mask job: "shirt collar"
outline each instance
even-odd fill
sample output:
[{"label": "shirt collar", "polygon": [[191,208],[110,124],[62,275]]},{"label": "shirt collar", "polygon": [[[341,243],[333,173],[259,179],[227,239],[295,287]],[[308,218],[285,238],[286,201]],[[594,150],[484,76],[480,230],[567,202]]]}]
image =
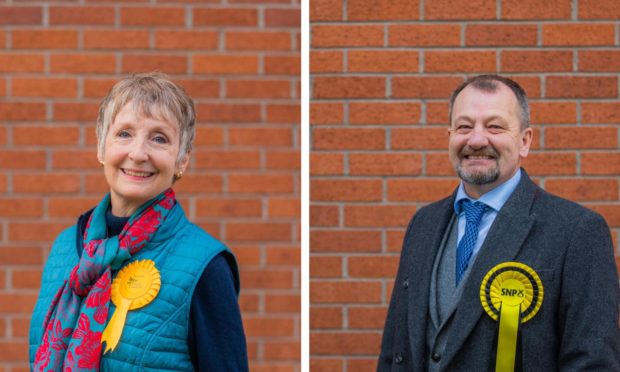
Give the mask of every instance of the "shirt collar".
[{"label": "shirt collar", "polygon": [[460,183],[454,203],[454,209],[457,216],[461,211],[461,206],[459,202],[464,199],[468,199],[473,202],[479,201],[487,205],[497,212],[501,209],[519,183],[521,176],[521,170],[519,169],[510,179],[492,190],[484,194],[478,199],[474,199],[468,196],[465,192],[463,182]]}]

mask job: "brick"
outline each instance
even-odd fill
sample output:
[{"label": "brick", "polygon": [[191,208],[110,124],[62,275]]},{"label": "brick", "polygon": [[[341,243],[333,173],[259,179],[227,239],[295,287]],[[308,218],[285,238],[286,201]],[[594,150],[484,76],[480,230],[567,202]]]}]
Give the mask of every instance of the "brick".
[{"label": "brick", "polygon": [[461,26],[456,24],[394,24],[389,26],[389,35],[388,42],[390,46],[410,46],[414,47],[431,46],[460,46],[461,42]]},{"label": "brick", "polygon": [[419,72],[418,59],[418,52],[414,51],[357,51],[353,50],[348,52],[347,61],[348,59],[348,71],[353,72]]},{"label": "brick", "polygon": [[204,79],[196,78],[194,79],[185,79],[175,80],[175,82],[182,86],[186,91],[189,95],[195,99],[200,98],[216,98],[220,96],[220,84],[218,80],[210,79]]},{"label": "brick", "polygon": [[213,31],[173,31],[168,30],[164,31],[155,31],[154,36],[155,44],[155,48],[159,49],[174,50],[184,49],[191,50],[204,50],[217,49],[219,45],[219,36],[217,32]]},{"label": "brick", "polygon": [[616,76],[548,76],[546,79],[546,96],[557,98],[616,98],[618,94],[618,81]]},{"label": "brick", "polygon": [[374,358],[370,358],[364,359],[354,358],[356,359],[347,359],[347,368],[357,371],[362,372],[373,372],[376,362]]},{"label": "brick", "polygon": [[106,30],[83,30],[83,40],[84,48],[89,49],[147,49],[150,45],[150,35],[149,31],[137,30]]},{"label": "brick", "polygon": [[586,206],[595,211],[603,216],[610,227],[620,227],[620,205],[597,205],[592,205]]},{"label": "brick", "polygon": [[473,19],[485,20],[496,19],[496,2],[493,0],[436,0],[424,4],[424,20],[455,20],[459,19],[466,20],[475,20]]},{"label": "brick", "polygon": [[54,197],[48,199],[48,214],[52,217],[67,217],[74,219],[88,210],[96,206],[100,200],[100,198],[87,198],[74,196],[72,197]]},{"label": "brick", "polygon": [[[376,307],[356,306],[347,308],[348,316],[349,328],[358,329],[383,329],[384,324],[387,316],[387,307]],[[359,257],[350,257],[356,259]],[[360,369],[354,369],[357,371]]]},{"label": "brick", "polygon": [[[28,354],[28,343],[21,341],[17,342],[12,340],[2,340],[0,343],[0,348],[4,351],[0,356],[0,362],[23,362],[23,356]],[[31,308],[23,311],[28,313],[33,308],[35,303],[32,299],[37,300],[33,295],[19,295],[13,300],[9,298],[12,294],[2,294],[0,297],[0,307],[4,308],[5,303],[21,300],[27,301],[25,305],[32,304]],[[14,309],[15,305],[11,304],[9,308]],[[18,371],[14,367],[11,371]]]},{"label": "brick", "polygon": [[454,89],[463,82],[463,79],[458,77],[430,77],[426,76],[422,77],[399,77],[397,76],[392,78],[392,97],[397,98],[449,98]]},{"label": "brick", "polygon": [[310,334],[310,350],[313,355],[340,355],[344,354],[353,356],[358,355],[379,355],[380,351],[381,333],[377,332],[371,333],[362,333],[358,332],[350,333],[342,333],[323,332]]},{"label": "brick", "polygon": [[181,180],[175,184],[175,191],[182,193],[194,193],[198,194],[209,193],[215,193],[222,192],[223,188],[223,181],[221,176],[217,176],[206,174],[185,174]]},{"label": "brick", "polygon": [[360,179],[313,179],[310,184],[310,195],[312,201],[380,201],[382,198],[382,184],[380,180]]},{"label": "brick", "polygon": [[271,247],[267,248],[267,265],[270,267],[278,266],[295,267],[299,267],[300,262],[301,258],[301,250],[299,246],[294,247]]},{"label": "brick", "polygon": [[310,277],[314,279],[315,278],[338,278],[342,276],[342,257],[336,256],[311,256],[310,259]]},{"label": "brick", "polygon": [[193,156],[195,160],[194,167],[197,169],[220,169],[224,170],[243,169],[257,169],[261,167],[260,157],[260,153],[256,151],[235,151],[227,150],[219,151],[209,150],[207,151],[196,151]]},{"label": "brick", "polygon": [[579,71],[596,72],[616,72],[620,71],[620,51],[612,50],[586,50],[578,52],[578,67]]},{"label": "brick", "polygon": [[120,21],[121,25],[136,26],[185,26],[185,8],[169,7],[127,7],[120,9]]},{"label": "brick", "polygon": [[538,76],[530,76],[517,75],[513,76],[507,76],[519,84],[525,91],[527,95],[530,99],[533,98],[541,97],[541,78]]},{"label": "brick", "polygon": [[258,13],[257,9],[214,8],[195,8],[193,11],[193,24],[196,26],[207,26],[211,27],[220,26],[245,26],[254,27],[258,26]]},{"label": "brick", "polygon": [[0,72],[10,73],[21,72],[43,72],[45,67],[45,60],[43,55],[31,54],[23,54],[12,53],[8,54],[0,54]]},{"label": "brick", "polygon": [[244,123],[259,122],[261,119],[260,106],[257,104],[198,104],[196,107],[198,116],[202,122],[213,123]]},{"label": "brick", "polygon": [[292,28],[299,29],[301,24],[301,14],[300,9],[265,9],[264,16],[265,26],[269,28]]},{"label": "brick", "polygon": [[18,145],[76,145],[79,140],[79,127],[48,126],[28,126],[24,127],[14,127],[14,143]]},{"label": "brick", "polygon": [[620,106],[618,106],[617,102],[582,102],[581,104],[582,116],[583,123],[620,123]]},{"label": "brick", "polygon": [[228,191],[231,193],[266,193],[270,194],[283,193],[292,193],[294,188],[293,176],[289,175],[278,175],[256,174],[237,174],[233,175],[229,175],[228,184]]},{"label": "brick", "polygon": [[[7,190],[7,178],[6,174],[0,174],[0,192],[6,192]],[[2,234],[0,234],[0,239],[2,236]]]},{"label": "brick", "polygon": [[253,74],[258,73],[258,58],[254,55],[196,55],[192,57],[193,73],[219,74]]},{"label": "brick", "polygon": [[75,97],[77,94],[77,82],[75,79],[55,78],[14,78],[12,82],[12,95],[18,97],[53,97],[57,98],[66,97]]},{"label": "brick", "polygon": [[4,150],[0,152],[0,164],[2,164],[2,169],[8,170],[11,169],[17,170],[30,169],[44,169],[46,165],[46,155],[44,151],[18,150]]},{"label": "brick", "polygon": [[223,129],[216,127],[196,127],[196,135],[194,145],[199,146],[205,145],[210,146],[218,146],[223,144]]},{"label": "brick", "polygon": [[114,79],[91,79],[85,78],[83,81],[83,96],[90,98],[100,98],[105,96],[110,90],[117,81]]},{"label": "brick", "polygon": [[352,124],[414,124],[418,123],[420,119],[421,109],[419,103],[402,103],[350,103],[349,108],[349,122]]},{"label": "brick", "polygon": [[420,128],[396,128],[392,129],[391,142],[391,149],[409,149],[422,150],[437,149],[442,150],[447,148],[449,138],[447,128],[437,127],[424,127]]},{"label": "brick", "polygon": [[43,199],[33,199],[17,197],[6,198],[2,197],[0,200],[0,217],[43,217]]},{"label": "brick", "polygon": [[28,193],[74,193],[80,191],[80,180],[79,175],[73,174],[64,174],[56,173],[52,174],[40,173],[35,174],[14,174],[13,179],[13,189],[15,192]]},{"label": "brick", "polygon": [[34,103],[21,102],[17,103],[0,103],[0,119],[8,121],[36,121],[45,119],[46,111],[45,104],[41,103]]},{"label": "brick", "polygon": [[292,134],[290,128],[230,128],[229,133],[229,144],[237,146],[288,146],[292,145]]},{"label": "brick", "polygon": [[501,10],[502,10],[501,17],[505,19],[523,19],[527,20],[540,19],[570,19],[571,17],[572,9],[571,0],[551,0],[542,2],[534,0],[503,0]]},{"label": "brick", "polygon": [[545,189],[550,192],[570,200],[579,201],[599,201],[604,200],[613,201],[618,200],[618,179],[570,179],[562,178],[560,179],[547,179],[545,182]]},{"label": "brick", "polygon": [[398,267],[399,257],[397,256],[352,256],[348,258],[348,265],[347,265],[349,276],[355,278],[393,278],[395,275]]},{"label": "brick", "polygon": [[310,227],[338,226],[339,222],[339,210],[338,206],[330,205],[321,205],[311,204],[309,208],[309,219]]},{"label": "brick", "polygon": [[319,358],[312,355],[310,358],[310,371],[327,372],[339,372],[344,371],[343,363],[344,359],[339,358],[335,359],[329,358],[330,359]]},{"label": "brick", "polygon": [[[226,228],[226,238],[232,241],[290,241],[292,238],[292,229],[290,223],[227,223]],[[253,283],[251,284],[246,284],[246,288],[265,288],[266,283],[262,283],[266,280],[255,276],[249,281],[241,279],[245,283]],[[275,279],[271,285],[277,288],[291,288],[292,279],[281,283]],[[267,276],[271,272],[267,271],[260,274]],[[286,272],[287,277],[291,276],[290,272]],[[249,271],[247,275],[252,274]]]},{"label": "brick", "polygon": [[43,25],[43,15],[42,8],[35,6],[23,7],[11,5],[12,6],[4,6],[0,7],[0,25]]},{"label": "brick", "polygon": [[387,193],[389,201],[435,201],[448,196],[454,191],[458,183],[457,179],[395,179],[387,181]]},{"label": "brick", "polygon": [[300,295],[285,295],[275,294],[273,295],[267,295],[265,303],[266,307],[266,311],[271,312],[301,313],[301,300]]},{"label": "brick", "polygon": [[53,119],[60,121],[71,121],[90,122],[95,123],[98,112],[99,104],[83,103],[54,103],[53,108]]},{"label": "brick", "polygon": [[41,269],[22,269],[18,270],[12,270],[12,282],[13,288],[18,289],[39,289],[41,284]]},{"label": "brick", "polygon": [[264,358],[267,360],[281,360],[285,361],[288,360],[292,362],[294,361],[298,361],[300,357],[301,346],[300,342],[280,341],[267,341],[264,345]]},{"label": "brick", "polygon": [[550,127],[545,129],[545,147],[549,149],[595,149],[616,148],[618,145],[618,137],[617,128],[613,127],[578,127],[564,128]]},{"label": "brick", "polygon": [[292,170],[299,170],[301,167],[301,155],[299,150],[294,150],[290,151],[270,151],[266,153],[266,165],[267,169]]},{"label": "brick", "polygon": [[[447,101],[443,102],[426,102],[426,124],[442,124],[447,126],[449,121],[448,116],[449,106]],[[445,97],[448,98],[448,96]]]},{"label": "brick", "polygon": [[424,68],[425,72],[496,72],[496,54],[492,51],[429,51],[425,53],[425,64]]},{"label": "brick", "polygon": [[582,0],[579,2],[578,13],[578,17],[581,19],[620,19],[620,8],[615,0]]},{"label": "brick", "polygon": [[12,30],[12,46],[16,49],[73,49],[77,48],[78,38],[78,33],[74,30],[65,30],[48,29],[44,30]]},{"label": "brick", "polygon": [[321,50],[317,51],[310,51],[310,73],[333,72],[340,72],[344,70],[343,57],[343,52],[339,51],[323,51]]},{"label": "brick", "polygon": [[373,150],[385,149],[385,130],[382,128],[319,128],[313,128],[313,148],[316,150],[341,150],[364,149]]},{"label": "brick", "polygon": [[585,175],[602,175],[617,176],[620,172],[620,152],[583,152],[580,154],[581,162],[581,173]]},{"label": "brick", "polygon": [[530,152],[527,158],[524,159],[523,166],[531,176],[561,175],[575,175],[577,167],[577,159],[574,153],[557,152],[539,153]]},{"label": "brick", "polygon": [[235,255],[240,265],[259,265],[261,261],[262,250],[258,247],[254,246],[238,246],[238,245],[231,248],[234,249]]},{"label": "brick", "polygon": [[301,72],[301,60],[299,55],[287,56],[282,56],[278,55],[276,56],[266,55],[263,60],[264,62],[264,68],[265,74],[270,75],[287,75],[298,76]]},{"label": "brick", "polygon": [[339,175],[343,174],[344,170],[344,162],[343,155],[338,153],[322,153],[312,152],[310,155],[310,175]]},{"label": "brick", "polygon": [[339,282],[310,282],[310,301],[312,304],[327,303],[345,303],[349,304],[362,303],[379,303],[381,300],[381,283],[368,281],[360,282],[341,281]]},{"label": "brick", "polygon": [[366,77],[349,76],[345,77],[314,77],[313,92],[314,98],[320,99],[323,98],[384,98],[386,94],[386,83],[384,77]]},{"label": "brick", "polygon": [[88,26],[99,25],[113,25],[115,21],[115,10],[113,7],[105,6],[94,7],[58,6],[53,6],[49,8],[49,21],[50,25],[84,25]]},{"label": "brick", "polygon": [[354,153],[349,155],[349,173],[352,175],[378,175],[407,176],[420,175],[422,168],[422,155],[414,153]]},{"label": "brick", "polygon": [[[14,222],[9,224],[8,233],[9,240],[16,242],[35,242],[35,241],[48,243],[54,241],[60,232],[67,228],[69,224],[37,222],[29,223]],[[3,304],[2,308],[10,312]],[[30,307],[27,311],[31,311],[32,307]],[[0,304],[2,301],[0,293]],[[52,192],[56,192],[54,191],[47,191],[47,193]]]},{"label": "brick", "polygon": [[291,37],[289,32],[274,32],[268,31],[262,32],[252,31],[250,32],[227,32],[225,38],[226,46],[227,50],[255,50],[276,51],[291,50]]},{"label": "brick", "polygon": [[317,48],[324,47],[350,47],[373,46],[383,46],[384,42],[384,30],[383,26],[367,25],[313,25],[311,28],[311,47]]},{"label": "brick", "polygon": [[329,329],[338,328],[342,326],[342,311],[339,307],[329,306],[310,306],[310,329]]},{"label": "brick", "polygon": [[[344,225],[348,227],[405,227],[416,209],[415,206],[403,205],[347,205],[344,209]],[[349,272],[351,275],[351,266],[349,266]],[[375,277],[371,273],[369,277]],[[390,273],[393,277],[394,271]],[[353,258],[349,258],[350,263]]]},{"label": "brick", "polygon": [[260,217],[262,213],[262,203],[260,199],[254,198],[242,198],[238,199],[220,198],[200,198],[196,200],[196,217]]},{"label": "brick", "polygon": [[284,217],[299,218],[301,210],[301,201],[297,198],[271,198],[268,202],[268,215],[271,217]]},{"label": "brick", "polygon": [[455,175],[454,170],[451,163],[447,152],[435,153],[428,152],[425,154],[426,158],[426,176],[451,176]]},{"label": "brick", "polygon": [[573,51],[503,51],[501,54],[501,61],[500,70],[506,72],[568,72],[573,70]]},{"label": "brick", "polygon": [[290,98],[291,92],[290,81],[286,80],[228,80],[226,83],[226,96],[230,98],[255,98],[259,99],[274,98]]},{"label": "brick", "polygon": [[244,319],[244,329],[247,336],[250,337],[287,336],[293,336],[293,320],[288,318],[266,318],[262,317],[256,318],[248,318],[250,317]]},{"label": "brick", "polygon": [[546,24],[542,25],[542,44],[546,46],[559,45],[569,45],[573,46],[584,45],[614,45],[615,33],[615,29],[613,24],[574,24]]},{"label": "brick", "polygon": [[[352,252],[356,253],[365,252],[377,252],[381,251],[381,231],[339,230],[323,230],[313,229],[310,234],[310,250],[312,253],[321,252]],[[311,196],[311,200],[318,200]]]},{"label": "brick", "polygon": [[40,247],[28,246],[4,246],[0,248],[0,261],[5,265],[41,265],[44,260],[43,251]]},{"label": "brick", "polygon": [[322,21],[337,21],[342,20],[343,16],[343,6],[341,0],[317,0],[310,3],[309,9],[310,13],[309,17],[311,22]]},{"label": "brick", "polygon": [[417,0],[351,0],[347,2],[347,20],[352,21],[374,21],[397,20],[414,20],[419,18],[419,4]]},{"label": "brick", "polygon": [[339,124],[343,123],[344,119],[344,112],[342,103],[312,102],[310,104],[310,121],[311,125],[334,124]]},{"label": "brick", "polygon": [[131,55],[124,55],[122,58],[122,71],[126,73],[137,73],[145,71],[161,71],[168,74],[180,74],[188,72],[188,60],[186,56],[182,55],[164,55],[142,54],[133,54]]},{"label": "brick", "polygon": [[301,121],[301,108],[300,104],[269,104],[267,107],[267,123],[289,124],[300,123]]},{"label": "brick", "polygon": [[530,102],[530,121],[534,124],[571,124],[577,122],[577,106],[575,102],[565,101],[554,102],[544,101],[538,101],[536,102]]},{"label": "brick", "polygon": [[537,45],[537,26],[533,24],[532,25],[524,24],[472,24],[466,26],[465,33],[465,45],[470,46],[533,46]]},{"label": "brick", "polygon": [[5,145],[7,142],[7,128],[5,127],[0,127],[0,145]]},{"label": "brick", "polygon": [[[30,317],[18,318],[13,317],[11,323],[12,335],[16,337],[28,337],[30,325]],[[37,285],[37,286],[41,283],[38,283]]]},{"label": "brick", "polygon": [[82,53],[78,54],[55,54],[51,55],[51,72],[56,73],[112,73],[116,72],[116,57],[112,54],[87,54]]}]

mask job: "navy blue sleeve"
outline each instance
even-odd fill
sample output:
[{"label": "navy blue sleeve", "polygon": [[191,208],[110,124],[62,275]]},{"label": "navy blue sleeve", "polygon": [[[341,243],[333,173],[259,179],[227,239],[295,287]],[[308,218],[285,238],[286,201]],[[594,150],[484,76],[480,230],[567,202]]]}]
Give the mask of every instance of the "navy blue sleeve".
[{"label": "navy blue sleeve", "polygon": [[197,285],[191,301],[188,343],[192,362],[196,371],[248,371],[247,347],[237,299],[236,282],[226,257],[229,253],[219,253],[206,267]]}]

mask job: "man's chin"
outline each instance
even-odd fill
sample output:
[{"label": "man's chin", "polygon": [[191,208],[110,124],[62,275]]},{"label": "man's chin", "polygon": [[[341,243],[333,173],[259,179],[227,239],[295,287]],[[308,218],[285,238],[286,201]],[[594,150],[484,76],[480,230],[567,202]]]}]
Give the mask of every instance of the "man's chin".
[{"label": "man's chin", "polygon": [[498,180],[500,174],[499,169],[496,168],[484,171],[466,170],[461,167],[457,167],[457,173],[460,179],[467,183],[475,185],[484,185],[492,183]]}]

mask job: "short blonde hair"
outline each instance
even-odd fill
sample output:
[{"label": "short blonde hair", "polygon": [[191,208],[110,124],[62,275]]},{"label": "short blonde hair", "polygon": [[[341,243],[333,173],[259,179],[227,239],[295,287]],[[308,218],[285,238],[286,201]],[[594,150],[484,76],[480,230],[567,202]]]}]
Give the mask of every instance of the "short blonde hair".
[{"label": "short blonde hair", "polygon": [[194,103],[191,98],[181,86],[171,81],[166,75],[159,73],[145,73],[129,76],[116,83],[101,103],[97,120],[96,131],[99,153],[104,154],[104,145],[110,126],[114,121],[116,116],[126,104],[131,102],[135,111],[149,118],[163,119],[171,123],[178,123],[180,135],[180,149],[177,159],[178,164],[185,155],[190,153],[195,135],[195,123],[196,117]]}]

